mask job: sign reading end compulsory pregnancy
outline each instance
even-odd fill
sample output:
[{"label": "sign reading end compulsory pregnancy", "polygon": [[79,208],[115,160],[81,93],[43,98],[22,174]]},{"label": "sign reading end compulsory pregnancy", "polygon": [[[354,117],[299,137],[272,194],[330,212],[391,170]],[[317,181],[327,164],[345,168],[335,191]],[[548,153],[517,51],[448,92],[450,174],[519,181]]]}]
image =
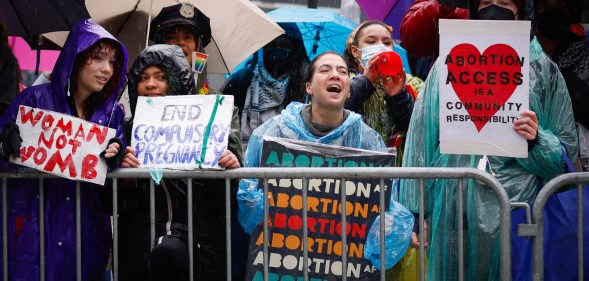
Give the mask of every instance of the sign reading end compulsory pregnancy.
[{"label": "sign reading end compulsory pregnancy", "polygon": [[139,97],[137,102],[131,139],[131,145],[135,148],[137,157],[142,167],[178,169],[183,170],[206,169],[222,169],[218,164],[220,156],[227,148],[233,110],[233,96],[211,95],[185,95],[183,96],[148,97]]}]

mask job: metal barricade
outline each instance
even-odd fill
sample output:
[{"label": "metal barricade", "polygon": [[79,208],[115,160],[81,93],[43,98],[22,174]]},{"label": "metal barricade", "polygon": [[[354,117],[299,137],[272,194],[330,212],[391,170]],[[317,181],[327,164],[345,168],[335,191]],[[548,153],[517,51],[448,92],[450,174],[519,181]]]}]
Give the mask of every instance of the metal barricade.
[{"label": "metal barricade", "polygon": [[[462,193],[465,179],[475,179],[483,183],[497,195],[500,206],[500,245],[510,245],[511,204],[506,192],[498,181],[488,173],[471,168],[371,168],[244,168],[222,171],[183,171],[165,170],[164,179],[225,179],[226,209],[227,280],[231,280],[231,242],[230,179],[252,178],[263,179],[264,191],[267,197],[268,179],[303,179],[302,195],[305,199],[308,180],[313,178],[340,179],[340,185],[346,180],[361,179],[380,179],[382,187],[384,179],[419,179],[419,192],[420,196],[419,215],[420,241],[424,241],[423,233],[424,211],[424,181],[431,179],[460,179],[457,195],[457,212],[462,213],[463,206]],[[6,178],[40,178],[40,188],[44,184],[42,179],[54,176],[29,170],[21,170],[17,172],[0,173],[0,178],[3,178],[2,200],[3,248],[3,280],[8,280],[7,221],[7,204],[6,199],[7,189]],[[118,179],[129,179],[150,178],[149,169],[138,169],[120,169],[107,175],[113,182],[113,213],[118,215]],[[82,279],[81,264],[81,241],[79,192],[80,186],[78,182],[76,189],[76,239],[77,243],[76,256],[77,281]],[[511,258],[510,247],[502,246],[500,250],[500,275],[502,280],[511,280]],[[264,202],[264,280],[268,280],[268,200]],[[308,255],[306,243],[308,237],[306,221],[307,211],[306,204],[307,200],[303,200],[303,242],[304,280],[309,280],[307,259]],[[118,225],[117,216],[113,214],[113,265],[115,281],[118,276]],[[155,210],[154,185],[152,180],[150,188],[150,219],[151,239],[155,241]],[[193,249],[193,239],[192,212],[188,212],[189,246],[188,244],[190,264],[194,262]],[[43,219],[40,219],[40,280],[44,280]],[[459,232],[458,239],[459,245],[459,279],[464,281],[463,241],[462,232]],[[420,277],[423,281],[425,277],[423,242],[420,249]],[[381,234],[384,233],[384,193],[381,193],[380,203],[381,219]],[[342,204],[342,230],[345,234],[346,217],[345,212],[345,204]],[[384,235],[381,235],[381,264],[385,264],[384,259]],[[40,218],[43,214],[43,193],[41,188],[40,195]],[[192,198],[192,181],[188,181],[188,198]],[[345,272],[346,255],[342,255],[342,272]],[[463,218],[458,216],[458,228],[463,228]],[[385,270],[380,273],[380,280],[385,280]],[[346,235],[342,235],[342,245],[346,246]],[[192,201],[188,200],[188,210],[192,210]],[[191,265],[190,270],[191,281],[194,273]],[[346,194],[342,193],[342,199],[344,203]],[[342,274],[342,279],[347,280],[346,274]]]},{"label": "metal barricade", "polygon": [[578,280],[584,280],[584,270],[583,266],[584,262],[583,251],[583,224],[585,223],[583,217],[583,193],[582,183],[589,183],[589,172],[582,173],[570,173],[559,176],[546,183],[539,192],[534,203],[532,215],[533,224],[530,226],[534,231],[527,236],[533,236],[533,255],[532,265],[533,277],[535,281],[540,281],[544,280],[544,226],[543,215],[545,206],[549,197],[563,187],[573,184],[577,184],[577,197],[578,195],[577,207],[578,223],[577,221],[578,241]]}]

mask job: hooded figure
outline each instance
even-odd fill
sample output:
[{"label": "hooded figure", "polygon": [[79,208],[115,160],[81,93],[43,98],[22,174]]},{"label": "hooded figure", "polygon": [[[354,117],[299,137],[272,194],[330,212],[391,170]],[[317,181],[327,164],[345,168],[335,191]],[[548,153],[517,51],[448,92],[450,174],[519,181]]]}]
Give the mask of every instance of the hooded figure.
[{"label": "hooded figure", "polygon": [[235,102],[240,111],[242,145],[245,152],[252,133],[257,127],[273,117],[278,115],[290,102],[295,101],[304,102],[305,94],[301,86],[308,62],[300,31],[296,25],[288,23],[278,23],[287,32],[269,43],[252,56],[244,68],[231,75],[221,90],[225,94],[235,96]]},{"label": "hooded figure", "polygon": [[[99,41],[113,45],[117,55],[113,68],[113,75],[104,87],[103,95],[94,98],[93,111],[86,115],[86,120],[101,125],[116,129],[116,137],[123,139],[123,112],[116,100],[117,94],[124,83],[124,69],[126,69],[127,53],[125,47],[103,28],[90,20],[82,20],[72,27],[54,68],[51,83],[31,87],[19,94],[7,109],[0,120],[0,128],[5,128],[16,120],[19,106],[23,105],[78,116],[72,109],[73,98],[75,81],[81,78],[81,72],[73,73],[75,66],[83,63],[81,53],[95,47]],[[76,181],[59,178],[43,180],[44,194],[44,209],[45,281],[76,280]],[[39,181],[35,179],[15,179],[8,181],[7,197],[8,207],[8,272],[9,280],[39,280],[39,196]],[[109,215],[103,210],[98,197],[104,188],[94,184],[80,183],[82,267],[82,280],[99,280],[104,276],[111,249],[111,225]],[[0,168],[4,170],[17,167],[0,159]],[[113,162],[111,168],[118,167],[118,163]],[[90,99],[99,93],[93,93]],[[95,57],[91,57],[94,64]]]},{"label": "hooded figure", "polygon": [[[458,230],[455,205],[458,180],[438,179],[426,182],[425,191],[425,215],[428,228],[428,259],[427,280],[458,280],[458,247],[457,243],[458,231],[463,231],[464,235],[465,280],[499,280],[499,213],[500,207],[495,193],[481,185],[475,180],[465,181],[464,210],[464,229]],[[556,65],[543,52],[535,37],[530,43],[530,54],[529,107],[537,117],[537,131],[533,140],[528,139],[528,158],[499,157],[493,156],[488,157],[489,164],[512,202],[521,202],[532,203],[537,194],[538,185],[542,182],[546,182],[562,173],[564,169],[564,160],[561,154],[564,150],[571,159],[576,159],[577,151],[577,139],[571,103],[565,83]],[[439,68],[443,60],[437,59],[416,101],[405,149],[403,167],[464,167],[476,168],[482,156],[476,155],[463,155],[441,154],[439,139]],[[417,214],[419,205],[418,182],[414,180],[402,180],[399,201]],[[478,15],[499,14],[513,18],[529,18],[528,9],[523,1],[517,1],[518,10],[516,14],[494,4],[479,10]]]},{"label": "hooded figure", "polygon": [[[120,227],[119,270],[121,280],[188,280],[189,266],[188,248],[187,179],[166,179],[164,174],[164,179],[156,185],[155,218],[156,241],[150,241],[149,194],[150,180],[138,180],[125,182],[120,192],[119,202],[120,208],[119,223]],[[192,181],[193,185],[194,243],[194,280],[223,280],[225,275],[225,184],[223,180],[206,179]],[[134,115],[139,95],[189,95],[194,93],[194,80],[185,56],[181,48],[174,45],[160,44],[151,46],[142,51],[131,67],[128,75],[130,104]],[[241,158],[241,147],[239,141],[239,126],[234,122],[230,133],[229,148],[239,163]],[[125,124],[127,142],[130,143],[133,126],[133,119]],[[161,87],[156,92],[151,79],[165,80],[165,93]],[[150,77],[149,70],[154,66],[166,74],[157,78]],[[133,163],[126,157],[122,164]],[[132,147],[127,147],[127,154],[134,151]],[[236,111],[233,120],[237,120]]]}]

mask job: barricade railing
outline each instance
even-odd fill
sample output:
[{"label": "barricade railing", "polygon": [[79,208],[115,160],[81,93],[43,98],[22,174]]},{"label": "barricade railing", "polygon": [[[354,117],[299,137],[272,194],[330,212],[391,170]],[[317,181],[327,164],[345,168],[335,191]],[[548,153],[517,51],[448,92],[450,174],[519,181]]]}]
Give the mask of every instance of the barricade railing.
[{"label": "barricade railing", "polygon": [[[510,247],[504,245],[510,245],[511,205],[507,194],[496,178],[481,170],[469,168],[363,168],[243,168],[221,171],[185,171],[165,170],[163,177],[167,179],[225,179],[226,209],[227,280],[231,280],[231,215],[230,180],[248,178],[263,179],[264,194],[267,199],[269,179],[302,179],[303,213],[303,268],[304,280],[308,280],[307,224],[306,191],[309,179],[319,178],[326,179],[340,179],[340,185],[346,180],[365,179],[380,179],[381,186],[384,186],[384,181],[394,179],[419,179],[419,217],[420,241],[424,241],[424,188],[426,179],[460,179],[456,199],[458,215],[463,212],[462,193],[466,179],[476,179],[496,193],[500,206],[500,275],[502,280],[511,280],[511,258]],[[3,178],[2,198],[3,250],[3,280],[8,280],[7,219],[7,178],[40,178],[40,187],[44,186],[42,179],[53,177],[52,175],[22,169],[15,172],[0,173],[0,178]],[[106,175],[113,180],[113,214],[118,214],[118,179],[133,179],[150,178],[149,169],[141,168],[137,169],[119,169]],[[79,182],[76,186],[76,266],[77,280],[82,280],[81,265],[81,239],[79,191],[80,187]],[[268,250],[268,200],[264,202],[264,256],[263,261],[264,267],[263,278],[268,281],[268,267],[269,263]],[[113,215],[113,265],[115,281],[118,276],[118,223],[117,216]],[[155,196],[153,180],[150,189],[150,222],[151,242],[155,241]],[[464,260],[462,231],[458,231],[459,280],[464,280]],[[188,212],[188,245],[190,264],[194,263],[192,212]],[[44,230],[43,219],[39,219],[40,237],[40,280],[44,280],[44,270],[43,234]],[[381,192],[380,205],[380,232],[384,233],[385,220],[384,212],[385,208],[384,192]],[[425,279],[424,246],[421,242],[420,253],[420,281]],[[39,217],[44,216],[43,203],[43,188],[40,188],[39,201]],[[380,235],[381,243],[381,265],[386,264],[384,258],[385,249],[384,235]],[[345,233],[346,218],[345,204],[342,205],[342,233]],[[188,181],[188,199],[192,198],[192,182]],[[458,230],[464,227],[462,216],[458,216]],[[342,255],[342,272],[345,273],[346,255]],[[346,235],[342,235],[342,246],[346,247]],[[381,270],[380,279],[385,281],[385,271]],[[194,272],[190,265],[190,280],[193,280]],[[192,200],[188,200],[188,210],[192,210]],[[345,202],[346,192],[342,192],[342,202]],[[342,280],[347,280],[346,274],[342,274]]]},{"label": "barricade railing", "polygon": [[528,236],[533,236],[533,250],[532,269],[534,281],[544,281],[544,226],[543,215],[545,206],[550,196],[562,188],[573,184],[577,185],[576,189],[578,198],[577,203],[577,213],[578,219],[577,223],[578,245],[578,280],[584,280],[583,233],[583,226],[585,222],[583,218],[583,188],[582,183],[589,183],[589,172],[584,172],[580,173],[569,173],[561,175],[553,179],[544,185],[539,192],[534,203],[534,207],[532,213],[532,223],[531,228],[534,230]]}]

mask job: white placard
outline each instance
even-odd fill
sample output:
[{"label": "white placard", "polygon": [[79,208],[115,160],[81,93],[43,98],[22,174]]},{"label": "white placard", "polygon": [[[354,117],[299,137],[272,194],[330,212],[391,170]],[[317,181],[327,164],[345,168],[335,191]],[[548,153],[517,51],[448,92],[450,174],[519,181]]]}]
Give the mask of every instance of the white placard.
[{"label": "white placard", "polygon": [[529,81],[530,21],[488,21],[440,20],[440,40],[439,85],[440,89],[439,104],[440,141],[441,153],[454,154],[497,155],[495,156],[527,157],[527,142],[525,138],[514,131],[512,122],[520,117],[521,112],[529,109]]},{"label": "white placard", "polygon": [[104,185],[107,169],[106,161],[99,156],[107,147],[108,141],[116,135],[116,130],[61,113],[21,105],[17,116],[16,123],[19,127],[20,134],[22,139],[20,154],[20,158],[11,157],[11,162],[70,179],[90,182]]},{"label": "white placard", "polygon": [[233,111],[233,96],[213,95],[185,95],[181,96],[149,97],[138,97],[134,120],[131,144],[136,149],[136,155],[142,167],[177,169],[182,170],[207,169],[222,169],[218,164],[220,156],[227,148]]}]

